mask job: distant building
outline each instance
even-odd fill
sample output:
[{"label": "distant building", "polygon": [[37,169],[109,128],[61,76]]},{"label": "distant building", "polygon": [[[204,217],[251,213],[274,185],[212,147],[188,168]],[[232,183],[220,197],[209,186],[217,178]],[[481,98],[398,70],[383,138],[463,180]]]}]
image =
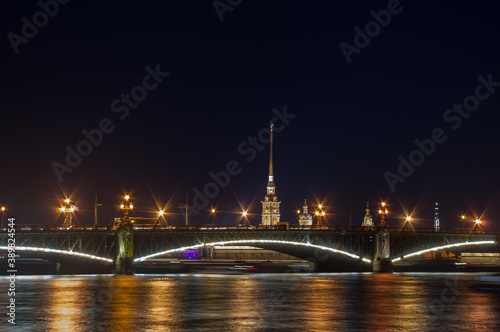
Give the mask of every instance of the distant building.
[{"label": "distant building", "polygon": [[303,213],[299,215],[299,226],[304,226],[311,227],[313,223],[312,214],[311,216],[308,212],[308,206],[306,201],[305,199],[303,209]]},{"label": "distant building", "polygon": [[374,227],[373,219],[370,213],[369,205],[368,201],[367,203],[366,214],[363,221],[362,226],[370,227]]},{"label": "distant building", "polygon": [[277,225],[280,221],[280,203],[276,195],[276,187],[274,182],[273,167],[273,128],[274,124],[271,124],[270,129],[270,155],[269,174],[269,178],[267,186],[267,193],[262,204],[262,220],[261,225],[266,226],[273,226]]}]

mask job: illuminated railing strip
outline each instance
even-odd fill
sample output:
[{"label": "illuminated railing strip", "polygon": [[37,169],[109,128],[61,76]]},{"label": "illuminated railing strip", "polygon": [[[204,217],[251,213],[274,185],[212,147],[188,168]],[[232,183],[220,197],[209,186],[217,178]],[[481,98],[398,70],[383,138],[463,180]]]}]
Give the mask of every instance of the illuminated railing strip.
[{"label": "illuminated railing strip", "polygon": [[172,249],[157,253],[137,258],[133,261],[143,261],[149,258],[164,255],[170,253],[182,251],[190,249],[194,249],[206,246],[216,246],[228,244],[253,243],[263,243],[284,244],[304,246],[320,249],[336,253],[348,256],[352,258],[359,259],[366,263],[371,263],[371,260],[365,258],[361,258],[360,256],[353,254],[340,250],[328,247],[308,243],[294,242],[290,241],[272,240],[234,240],[228,241],[215,242],[203,244],[199,244],[191,246]]},{"label": "illuminated railing strip", "polygon": [[496,242],[494,241],[477,241],[473,242],[469,242],[459,243],[441,246],[423,250],[406,255],[403,256],[392,260],[392,262],[396,262],[402,259],[414,256],[416,256],[433,251],[435,251],[449,248],[467,245],[474,245],[489,244],[493,244]]},{"label": "illuminated railing strip", "polygon": [[[50,252],[62,254],[70,255],[97,260],[109,262],[113,262],[113,260],[111,259],[83,253],[69,251],[56,249],[45,248],[31,247],[19,246],[15,246],[15,250],[18,251],[18,250],[25,251],[31,251]],[[0,249],[8,250],[9,248],[10,247],[4,246],[0,246]]]}]

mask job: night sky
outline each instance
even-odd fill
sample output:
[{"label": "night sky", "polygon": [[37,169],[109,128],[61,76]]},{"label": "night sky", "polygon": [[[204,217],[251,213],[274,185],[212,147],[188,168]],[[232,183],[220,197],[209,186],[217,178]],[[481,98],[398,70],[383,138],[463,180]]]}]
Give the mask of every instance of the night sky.
[{"label": "night sky", "polygon": [[[64,196],[71,196],[79,208],[77,218],[81,225],[93,224],[95,194],[101,204],[98,223],[106,225],[121,214],[117,207],[124,192],[132,196],[136,207],[133,216],[154,217],[158,207],[165,207],[168,222],[174,226],[184,223],[178,205],[183,204],[188,190],[191,204],[199,208],[189,221],[196,224],[211,223],[210,206],[217,207],[216,223],[236,225],[244,208],[252,225],[260,223],[261,203],[266,191],[269,156],[266,127],[275,118],[274,163],[275,179],[283,220],[296,223],[296,211],[307,197],[311,205],[324,202],[329,225],[349,225],[349,205],[352,209],[352,225],[361,225],[367,200],[371,203],[373,216],[382,199],[389,203],[391,226],[401,225],[403,214],[413,211],[416,227],[433,227],[434,202],[439,202],[442,227],[457,227],[460,214],[465,212],[470,220],[481,215],[487,229],[500,229],[498,128],[500,93],[500,61],[498,8],[493,1],[466,2],[390,1],[217,1],[188,1],[73,1],[48,7],[53,17],[37,13],[43,9],[36,1],[4,2],[1,17],[1,121],[0,204],[7,206],[6,216],[16,216],[18,224],[53,224],[63,222],[56,209]],[[205,207],[193,201],[194,187],[203,192],[213,173],[225,172],[229,162],[234,174],[224,179]],[[427,142],[434,137],[438,142],[428,156],[417,151],[415,140]],[[71,160],[76,167],[67,166],[67,148],[77,150],[78,144],[86,156]],[[403,175],[398,171],[399,157],[419,163],[412,171],[402,166]],[[401,177],[393,183],[393,191],[388,183],[386,171]],[[96,145],[85,142],[83,131],[92,132]],[[39,25],[37,34],[30,27],[35,17]],[[67,170],[57,177],[54,166]],[[372,23],[377,15],[385,27]],[[108,133],[96,134],[99,127]]]}]

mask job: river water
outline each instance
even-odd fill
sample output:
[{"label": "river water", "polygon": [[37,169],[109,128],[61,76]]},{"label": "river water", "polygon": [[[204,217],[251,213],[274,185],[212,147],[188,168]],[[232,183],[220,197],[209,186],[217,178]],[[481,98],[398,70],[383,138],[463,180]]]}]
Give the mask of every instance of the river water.
[{"label": "river water", "polygon": [[0,331],[265,331],[476,331],[500,331],[500,292],[480,289],[470,283],[477,274],[402,273],[388,274],[356,273],[322,273],[298,274],[250,274],[234,275],[200,274],[138,275],[129,276],[95,275],[18,276],[16,280],[16,327],[7,322],[6,308],[9,283],[5,276],[0,279],[0,302],[3,307]]}]

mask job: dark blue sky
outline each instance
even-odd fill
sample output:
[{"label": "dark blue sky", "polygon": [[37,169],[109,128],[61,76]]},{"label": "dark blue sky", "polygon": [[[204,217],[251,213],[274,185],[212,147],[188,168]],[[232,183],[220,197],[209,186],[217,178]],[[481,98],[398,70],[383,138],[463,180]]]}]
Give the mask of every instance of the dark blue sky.
[{"label": "dark blue sky", "polygon": [[[382,198],[390,203],[392,225],[399,225],[404,210],[415,210],[416,226],[432,227],[434,201],[441,204],[441,225],[454,228],[461,213],[484,215],[485,227],[499,229],[498,115],[500,96],[493,83],[480,89],[484,100],[458,124],[456,112],[444,119],[447,110],[476,94],[479,75],[494,82],[500,81],[500,50],[497,43],[500,26],[496,4],[486,1],[451,1],[442,3],[402,0],[398,7],[393,1],[304,2],[300,1],[243,1],[220,19],[211,1],[130,2],[126,1],[91,2],[73,1],[59,7],[59,11],[45,22],[37,1],[7,2],[2,9],[1,76],[1,121],[0,204],[6,204],[9,216],[16,216],[18,223],[56,223],[58,200],[65,194],[78,201],[78,220],[83,224],[92,224],[95,193],[103,205],[99,211],[100,224],[120,215],[116,207],[123,193],[130,193],[134,198],[137,216],[153,216],[157,203],[166,207],[170,224],[183,223],[177,206],[184,202],[186,190],[193,198],[193,187],[202,190],[212,180],[208,173],[221,171],[234,159],[241,170],[209,203],[218,209],[217,222],[235,224],[241,207],[249,210],[251,224],[260,223],[261,203],[267,181],[268,145],[253,158],[244,142],[268,126],[276,111],[297,115],[275,137],[275,179],[282,206],[282,220],[295,223],[295,211],[305,199],[326,204],[329,222],[334,225],[348,224],[351,201],[353,224],[361,224],[366,200],[375,208]],[[417,147],[413,141],[428,139],[435,128],[441,128],[447,138],[401,183],[396,183],[392,192],[383,173],[398,174],[399,154],[407,159]],[[59,180],[53,169],[54,162],[65,164],[67,146],[75,149],[85,137],[81,131],[97,129],[103,119],[110,133],[104,134],[99,145]],[[371,31],[370,41],[351,56],[349,64],[339,45],[343,42],[355,46],[355,27],[362,29],[375,18],[369,12],[385,10],[390,6],[395,13],[386,27]],[[156,66],[169,77],[145,80],[152,88],[137,105],[120,101],[122,94],[130,94]],[[23,16],[32,24],[34,15],[41,22],[37,33],[18,45],[17,55],[10,40],[14,34],[23,38]],[[192,223],[212,222],[208,212],[202,209]],[[144,88],[135,89],[138,97]]]}]

